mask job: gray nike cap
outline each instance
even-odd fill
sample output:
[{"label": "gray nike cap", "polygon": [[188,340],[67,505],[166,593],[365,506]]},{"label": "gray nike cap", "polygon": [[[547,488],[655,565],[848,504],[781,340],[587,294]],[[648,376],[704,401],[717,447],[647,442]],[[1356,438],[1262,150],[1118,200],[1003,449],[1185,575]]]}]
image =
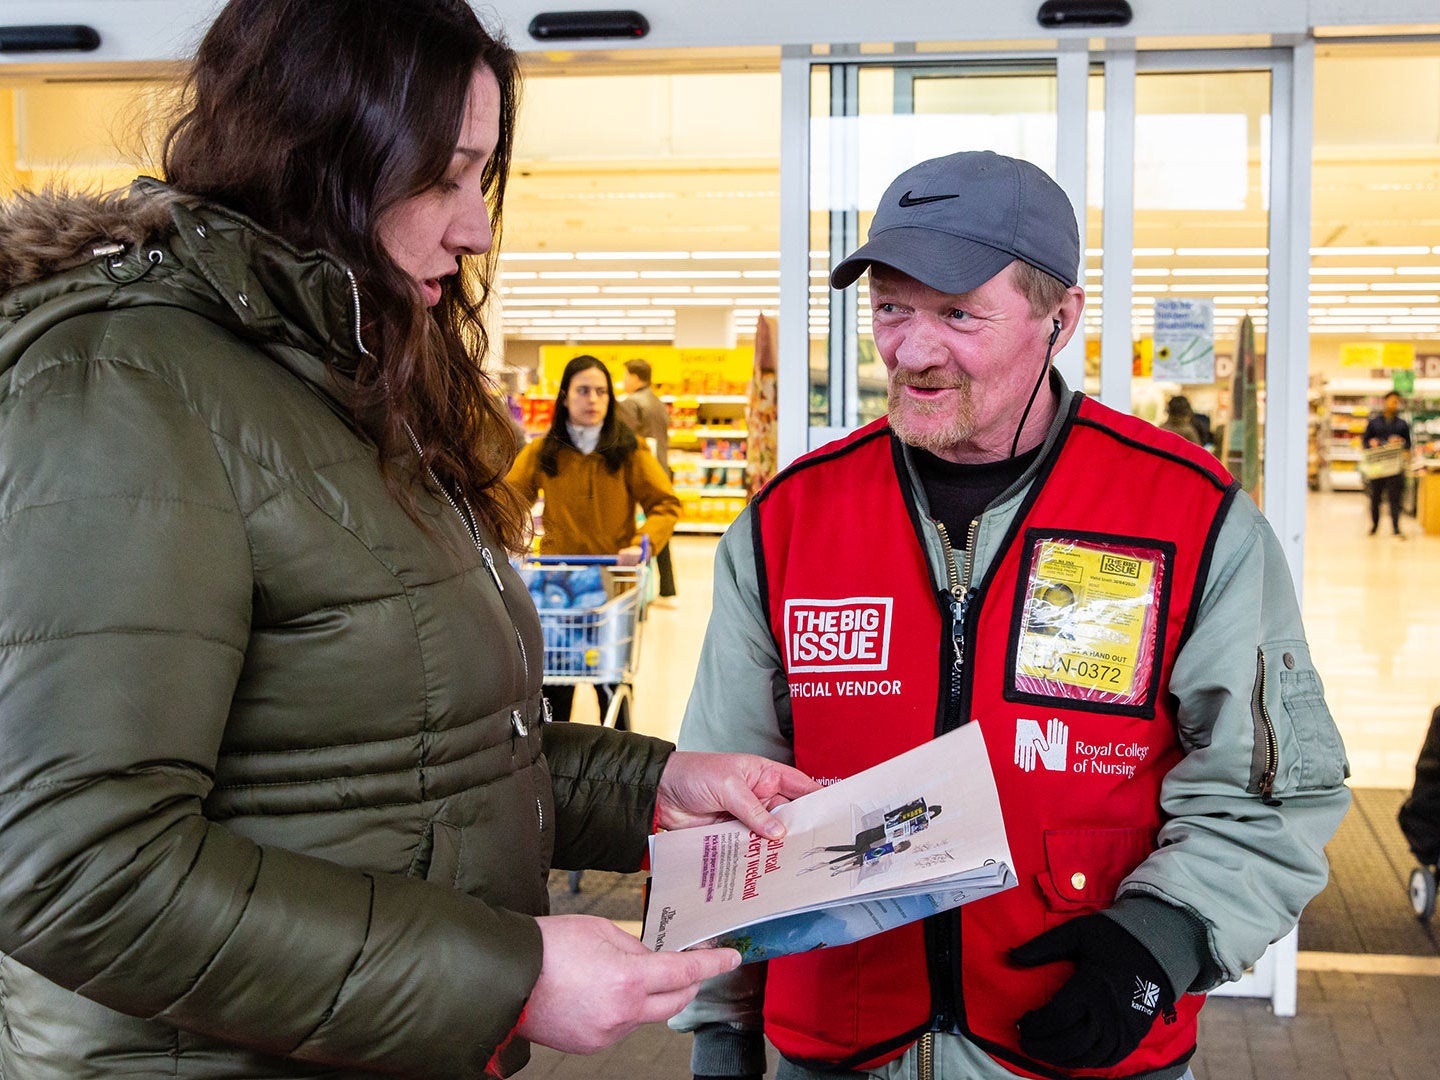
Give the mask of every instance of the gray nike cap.
[{"label": "gray nike cap", "polygon": [[923,161],[902,173],[888,186],[873,216],[867,242],[837,265],[829,278],[833,289],[849,287],[873,262],[891,267],[930,287],[948,294],[966,293],[989,280],[1015,259],[1025,261],[1070,286],[1076,285],[1080,254],[1076,216],[1066,193],[1045,173],[1032,163],[987,151],[968,151]]}]

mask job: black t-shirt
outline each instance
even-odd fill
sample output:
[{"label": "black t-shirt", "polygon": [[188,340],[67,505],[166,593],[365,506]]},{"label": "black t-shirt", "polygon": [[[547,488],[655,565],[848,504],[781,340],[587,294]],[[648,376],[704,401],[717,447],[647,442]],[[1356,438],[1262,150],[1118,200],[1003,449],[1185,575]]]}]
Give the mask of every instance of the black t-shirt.
[{"label": "black t-shirt", "polygon": [[967,545],[969,527],[991,502],[1016,481],[1039,456],[1040,447],[1001,461],[972,464],[958,464],[946,461],[924,450],[912,447],[910,451],[928,499],[931,516],[945,527],[953,547],[961,550]]}]

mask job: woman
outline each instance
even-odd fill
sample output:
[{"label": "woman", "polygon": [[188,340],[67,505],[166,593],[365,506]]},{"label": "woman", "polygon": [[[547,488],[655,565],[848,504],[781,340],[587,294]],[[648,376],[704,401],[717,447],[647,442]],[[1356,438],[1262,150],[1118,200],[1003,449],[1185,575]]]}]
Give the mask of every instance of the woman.
[{"label": "woman", "polygon": [[[680,502],[657,459],[618,418],[610,371],[595,357],[582,354],[569,361],[564,369],[549,432],[522,449],[509,474],[509,481],[529,504],[543,493],[541,552],[547,554],[619,555],[622,564],[639,561],[643,538],[648,537],[650,552],[659,551],[669,540],[679,516]],[[644,525],[636,527],[636,506],[645,513]]]},{"label": "woman", "polygon": [[729,806],[759,829],[776,825],[762,807],[812,785],[737,756],[672,755],[668,743],[606,731],[541,724],[538,618],[503,553],[523,543],[525,511],[503,484],[514,442],[474,352],[489,271],[458,272],[489,252],[499,219],[515,118],[516,56],[482,29],[464,0],[231,0],[204,39],[164,160],[169,186],[148,180],[113,198],[22,196],[0,214],[0,1074],[8,1080],[69,1076],[348,1077],[371,1071],[414,1077],[505,1076],[525,1063],[528,1039],[588,1052],[681,1007],[698,981],[735,963],[730,952],[654,956],[602,919],[545,917],[549,866],[636,868],[652,817],[670,827],[707,821]]},{"label": "woman", "polygon": [[[645,537],[652,553],[666,546],[679,515],[680,503],[659,461],[618,418],[611,376],[603,364],[594,356],[580,355],[569,361],[564,369],[549,432],[522,449],[509,474],[510,483],[529,504],[543,493],[541,552],[545,554],[616,555],[623,566],[641,561]],[[573,710],[574,685],[556,683],[546,688],[555,721],[569,721]],[[615,688],[614,684],[595,684],[600,714],[606,714]],[[644,524],[636,528],[636,506],[645,513]],[[562,647],[561,657],[573,651]]]}]

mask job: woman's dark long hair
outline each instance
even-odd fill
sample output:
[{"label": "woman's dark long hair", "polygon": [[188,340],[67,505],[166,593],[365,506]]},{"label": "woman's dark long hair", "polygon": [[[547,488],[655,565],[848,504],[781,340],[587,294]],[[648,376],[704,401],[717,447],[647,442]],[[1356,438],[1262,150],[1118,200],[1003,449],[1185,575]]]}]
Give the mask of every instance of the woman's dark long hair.
[{"label": "woman's dark long hair", "polygon": [[465,496],[502,543],[514,550],[522,548],[530,514],[503,480],[516,450],[511,423],[498,389],[482,368],[490,343],[481,316],[493,280],[495,252],[463,260],[461,273],[442,279],[440,304],[427,311],[415,284],[384,250],[377,227],[386,212],[442,180],[451,164],[475,71],[488,67],[500,87],[500,141],[481,178],[498,244],[504,193],[511,161],[518,92],[517,54],[484,29],[465,0],[231,0],[205,35],[187,82],[186,110],[166,136],[163,165],[171,185],[240,212],[300,249],[325,249],[352,270],[360,289],[361,331],[368,352],[355,372],[336,372],[338,387],[353,383],[350,406],[359,415],[380,417],[365,427],[377,441],[387,485],[418,522],[416,497],[402,478],[416,473],[394,466],[414,454],[407,425],[419,442],[423,459],[452,490]]},{"label": "woman's dark long hair", "polygon": [[611,472],[618,472],[638,447],[638,441],[629,428],[618,420],[612,377],[603,363],[592,355],[579,355],[569,361],[563,371],[551,425],[537,454],[537,466],[542,473],[553,476],[558,472],[558,458],[561,446],[575,447],[568,430],[569,410],[564,403],[572,378],[585,370],[596,369],[603,374],[609,395],[596,449]]}]

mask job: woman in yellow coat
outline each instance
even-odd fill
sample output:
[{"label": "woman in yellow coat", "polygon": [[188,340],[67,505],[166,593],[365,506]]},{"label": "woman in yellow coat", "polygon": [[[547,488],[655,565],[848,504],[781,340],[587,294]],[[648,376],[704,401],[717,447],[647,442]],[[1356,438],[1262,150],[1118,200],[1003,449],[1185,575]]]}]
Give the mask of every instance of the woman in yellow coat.
[{"label": "woman in yellow coat", "polygon": [[[540,549],[542,554],[618,555],[622,564],[639,562],[642,536],[648,536],[650,552],[656,552],[669,541],[680,512],[680,502],[657,459],[616,416],[612,380],[606,367],[592,355],[573,358],[564,369],[550,430],[522,449],[507,478],[529,503],[544,495]],[[646,514],[643,526],[636,526],[636,506]]]},{"label": "woman in yellow coat", "polygon": [[[594,356],[582,355],[571,360],[564,369],[551,426],[547,434],[529,443],[518,456],[507,478],[529,503],[543,494],[541,554],[615,555],[625,565],[640,561],[644,536],[652,553],[667,544],[680,513],[680,502],[657,459],[616,416],[612,381],[608,370]],[[573,685],[546,684],[555,720],[569,720],[575,691]],[[597,684],[596,689],[603,715],[614,687]],[[637,505],[645,514],[643,526],[636,526]]]}]

